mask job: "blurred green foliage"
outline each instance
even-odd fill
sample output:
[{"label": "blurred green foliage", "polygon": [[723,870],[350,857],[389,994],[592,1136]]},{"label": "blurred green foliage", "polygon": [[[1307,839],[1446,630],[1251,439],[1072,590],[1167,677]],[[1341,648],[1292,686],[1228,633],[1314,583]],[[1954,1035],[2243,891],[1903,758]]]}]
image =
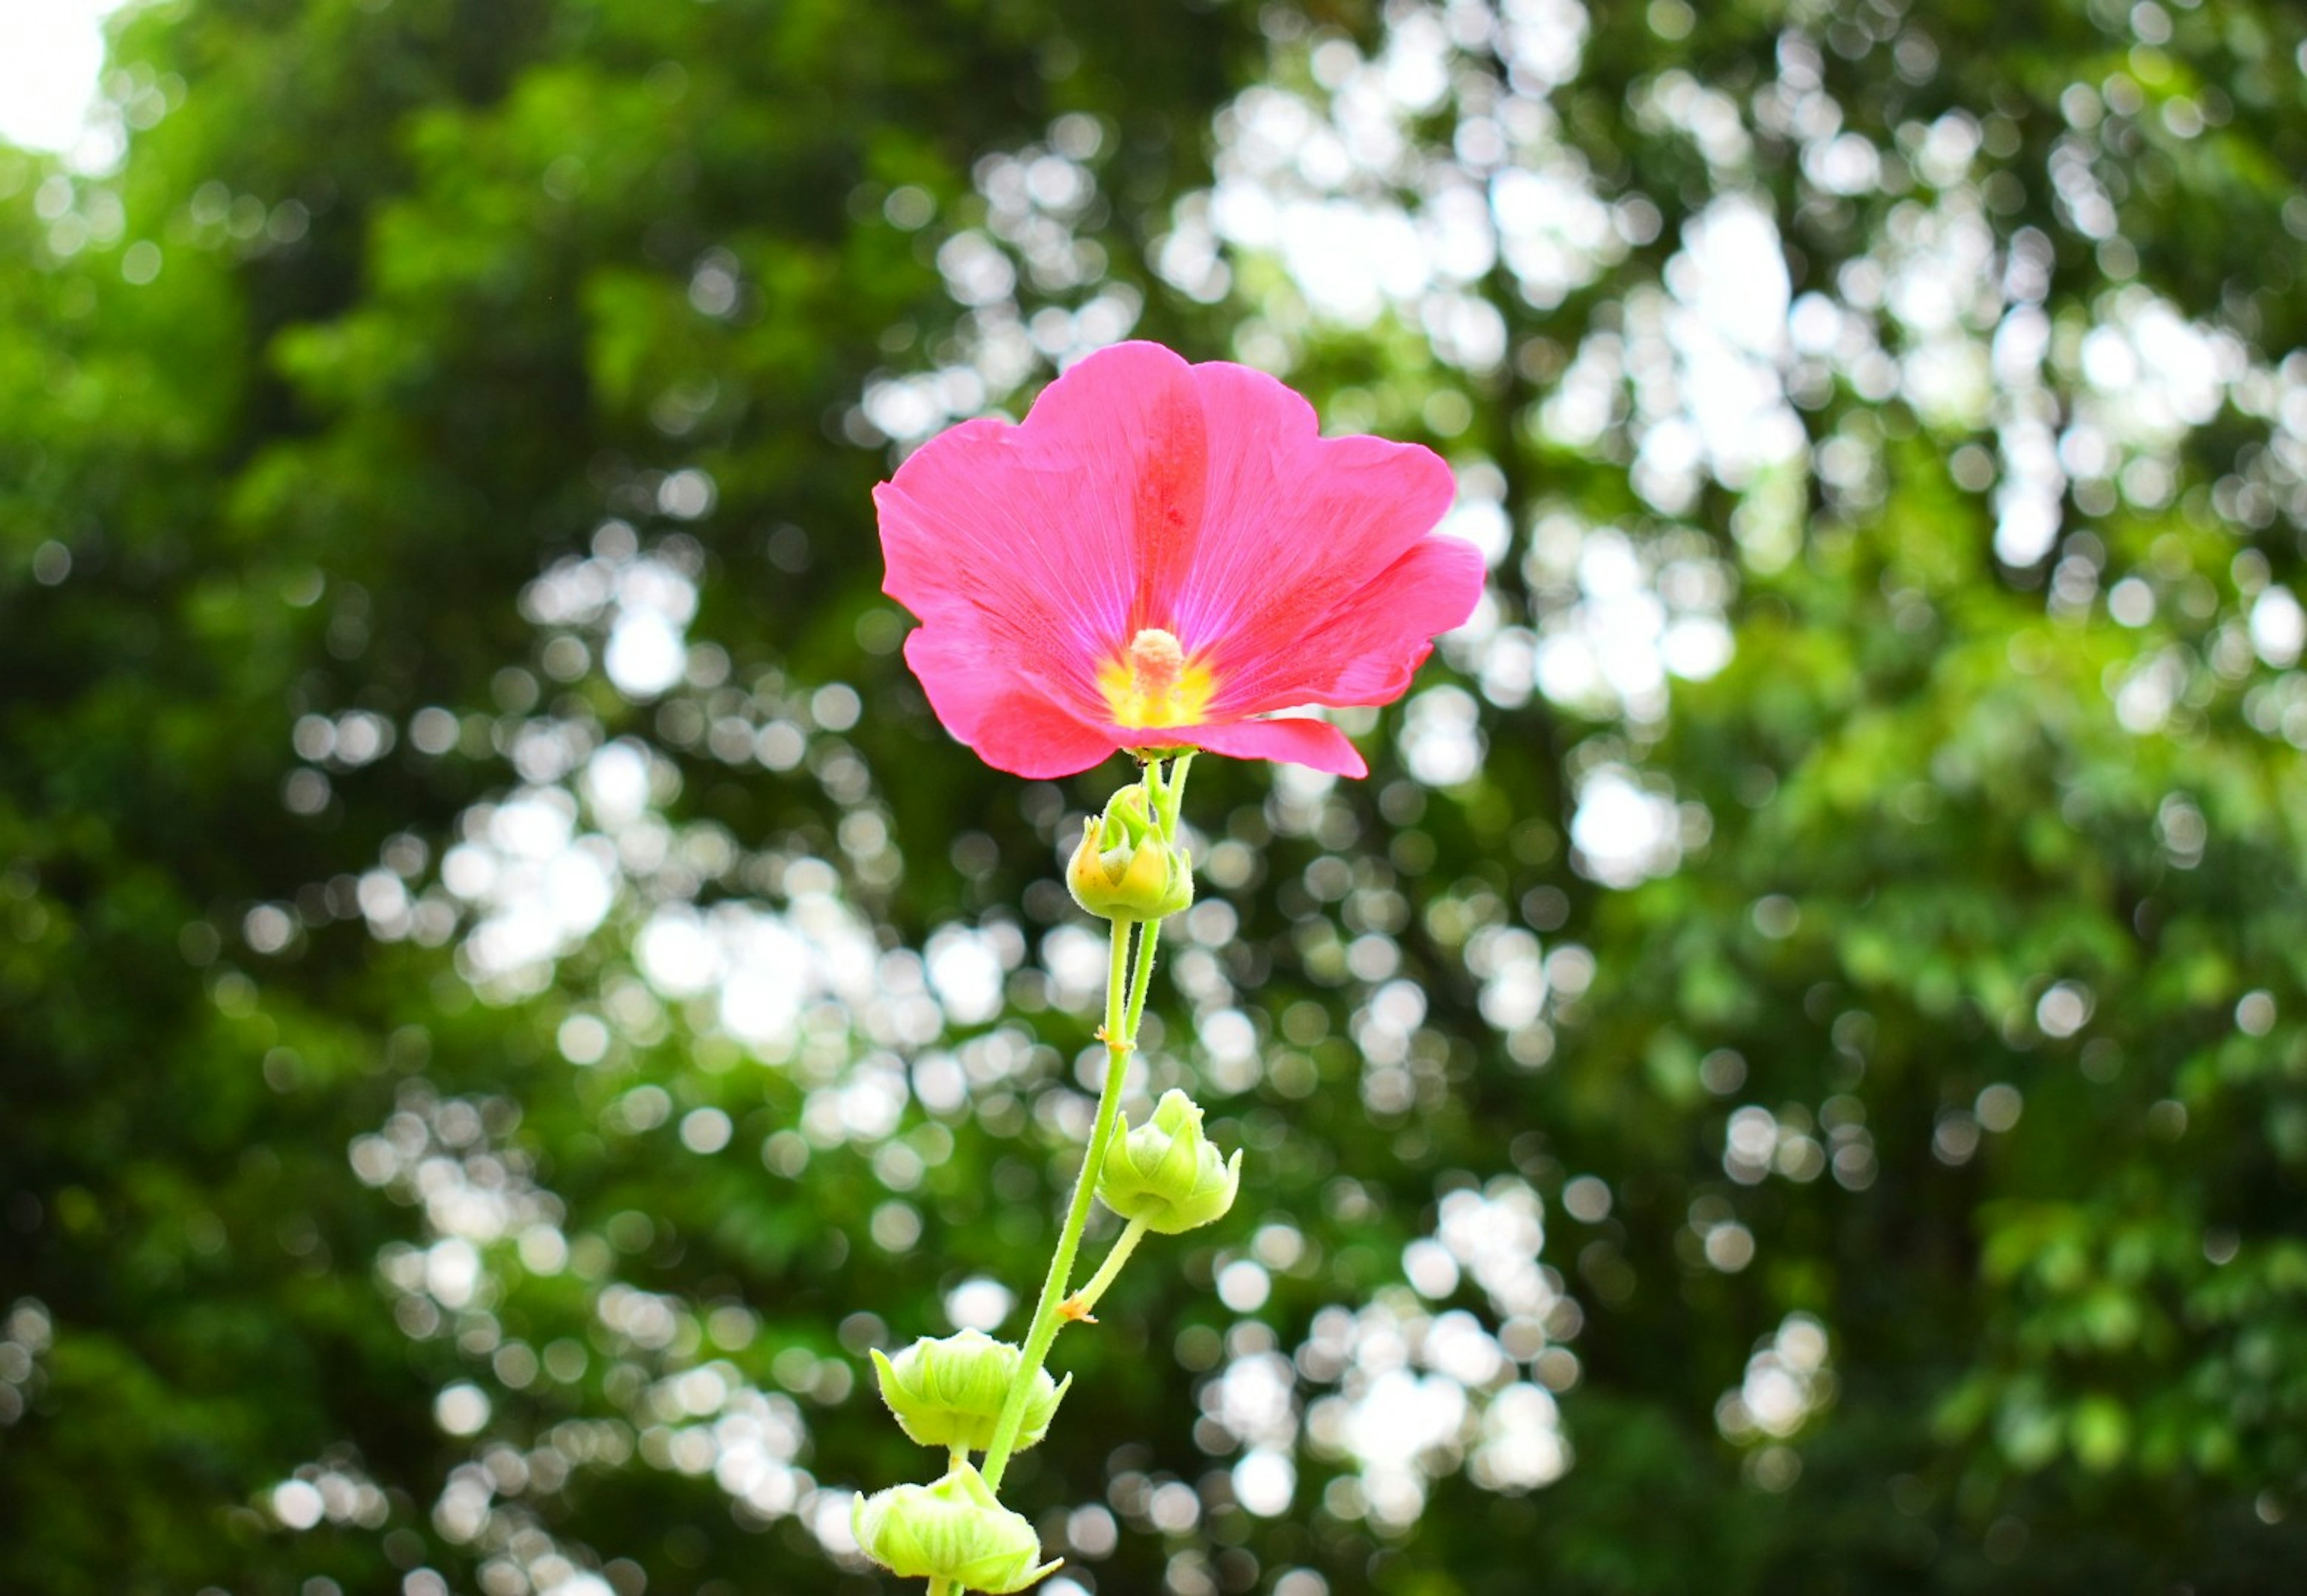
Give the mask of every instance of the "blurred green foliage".
[{"label": "blurred green foliage", "polygon": [[[1071,0],[202,0],[126,13],[107,96],[132,139],[109,176],[0,150],[0,1586],[33,1592],[597,1592],[879,1589],[839,1548],[848,1492],[935,1472],[873,1404],[864,1360],[1039,1275],[1093,1077],[1061,850],[1122,772],[1021,786],[947,742],[898,661],[866,496],[901,438],[984,407],[1016,409],[1064,353],[1128,332],[1282,369],[1333,424],[1434,442],[1499,528],[1492,605],[1366,737],[1372,779],[1338,785],[1204,759],[1188,804],[1205,875],[1157,985],[1148,1087],[1190,1082],[1245,1180],[1224,1224],[1146,1249],[1059,1359],[1076,1386],[1008,1489],[1082,1586],[1119,1592],[2282,1588],[2307,1514],[2307,679],[2296,667],[2307,450],[2302,26],[2278,4],[1887,4],[1092,6]],[[1747,459],[1698,413],[1729,368],[1792,441]],[[1344,279],[1374,236],[1428,262],[1356,309]],[[1689,329],[1755,304],[1779,330],[1727,353]],[[1704,246],[1763,217],[1772,264]]]}]

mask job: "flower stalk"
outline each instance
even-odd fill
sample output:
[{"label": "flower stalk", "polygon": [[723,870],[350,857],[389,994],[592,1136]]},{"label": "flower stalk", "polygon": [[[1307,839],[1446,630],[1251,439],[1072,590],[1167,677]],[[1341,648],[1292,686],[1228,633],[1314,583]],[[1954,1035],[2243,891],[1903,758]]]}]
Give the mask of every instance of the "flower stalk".
[{"label": "flower stalk", "polygon": [[[1150,979],[1159,922],[1146,922],[1138,928],[1136,968],[1128,982],[1129,1002],[1125,1006],[1121,976],[1131,922],[1116,921],[1112,928],[1114,982],[1109,1000],[1107,1071],[1088,1147],[1025,1343],[1021,1370],[1040,1370],[1065,1320],[1060,1309],[1069,1291],[1069,1278],[1094,1198],[1096,1177],[1114,1135],[1129,1057],[1135,1047],[1134,1013],[1142,1009],[1142,985]],[[1022,1425],[1027,1392],[1022,1379],[1012,1385],[982,1472],[997,1489]]]},{"label": "flower stalk", "polygon": [[[1015,1446],[1033,1381],[1065,1322],[1071,1274],[1095,1197],[1099,1177],[1119,1123],[1122,1092],[1150,988],[1160,929],[1159,919],[1138,922],[1118,918],[1111,921],[1106,1016],[1101,1034],[1109,1056],[1093,1131],[1014,1377],[982,1471],[989,1485],[997,1489]],[[1188,758],[1177,758],[1166,782],[1158,759],[1145,767],[1144,785],[1154,826],[1165,844],[1174,844]],[[1117,1247],[1121,1259],[1108,1258],[1111,1274],[1117,1274],[1128,1251]],[[1134,929],[1136,943],[1134,967],[1129,947]]]},{"label": "flower stalk", "polygon": [[[1109,1055],[1093,1128],[1017,1364],[979,1472],[989,1490],[997,1490],[1024,1428],[1029,1405],[1057,1335],[1067,1323],[1084,1317],[1117,1276],[1145,1231],[1144,1224],[1131,1223],[1079,1299],[1069,1294],[1069,1282],[1098,1188],[1099,1177],[1119,1121],[1121,1096],[1151,984],[1161,922],[1115,917],[1111,922],[1106,1017],[1099,1034]],[[1145,801],[1165,845],[1176,836],[1186,763],[1181,756],[1165,783],[1158,761],[1145,766]],[[927,1596],[962,1596],[951,1581],[932,1579]]]},{"label": "flower stalk", "polygon": [[1094,1323],[1093,1309],[1149,1230],[1149,1225],[1143,1218],[1130,1221],[1095,1274],[1085,1286],[1065,1300],[1059,1309],[1060,1317],[1068,1321]]}]

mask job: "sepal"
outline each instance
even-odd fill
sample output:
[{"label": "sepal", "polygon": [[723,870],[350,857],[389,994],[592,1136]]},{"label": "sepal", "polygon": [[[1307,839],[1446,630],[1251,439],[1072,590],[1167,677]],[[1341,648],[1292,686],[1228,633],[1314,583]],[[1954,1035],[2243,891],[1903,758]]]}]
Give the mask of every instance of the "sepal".
[{"label": "sepal", "polygon": [[1126,1221],[1141,1222],[1156,1233],[1177,1234],[1213,1223],[1230,1210],[1238,1192],[1241,1154],[1239,1150],[1227,1161],[1202,1133],[1203,1111],[1184,1093],[1173,1090],[1162,1095],[1148,1124],[1130,1130],[1126,1119],[1100,1172],[1098,1194],[1106,1206]]},{"label": "sepal", "polygon": [[1028,1520],[1001,1506],[973,1465],[962,1462],[932,1485],[905,1485],[853,1499],[851,1529],[860,1549],[868,1557],[903,1578],[955,1581],[961,1590],[1002,1596],[1024,1590],[1055,1571],[1061,1559],[1036,1565],[1041,1554],[1040,1538]]},{"label": "sepal", "polygon": [[1085,820],[1084,834],[1068,869],[1068,886],[1077,903],[1088,913],[1107,920],[1152,922],[1179,913],[1191,905],[1194,891],[1190,854],[1171,842],[1167,828],[1161,824],[1144,785],[1133,785],[1115,793],[1102,814]]},{"label": "sepal", "polygon": [[[973,1328],[942,1338],[922,1337],[891,1358],[876,1350],[872,1353],[882,1398],[906,1435],[920,1445],[955,1450],[983,1452],[991,1444],[1008,1391],[1022,1355],[1018,1348]],[[1044,1370],[1037,1372],[1016,1444],[1019,1452],[1036,1444],[1044,1437],[1072,1377],[1060,1386]]]}]

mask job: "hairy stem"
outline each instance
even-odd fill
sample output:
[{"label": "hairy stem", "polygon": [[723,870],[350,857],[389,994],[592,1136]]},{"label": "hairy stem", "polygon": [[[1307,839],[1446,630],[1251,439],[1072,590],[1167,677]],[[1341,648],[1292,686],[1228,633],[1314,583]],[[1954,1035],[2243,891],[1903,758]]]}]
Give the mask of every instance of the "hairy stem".
[{"label": "hairy stem", "polygon": [[[1108,1051],[1108,1063],[1092,1135],[1022,1351],[1022,1356],[980,1471],[989,1487],[997,1491],[1019,1434],[1033,1386],[1062,1326],[1071,1273],[1093,1201],[1098,1178],[1115,1131],[1124,1082],[1149,991],[1160,927],[1159,921],[1136,924],[1135,969],[1129,967],[1130,922],[1112,922],[1105,1024],[1102,1034]],[[1189,758],[1181,756],[1173,762],[1166,783],[1159,761],[1146,765],[1143,780],[1165,837],[1175,837]]]},{"label": "hairy stem", "polygon": [[1067,1300],[1061,1309],[1062,1317],[1069,1320],[1085,1318],[1092,1314],[1097,1303],[1119,1274],[1149,1228],[1146,1221],[1142,1218],[1130,1221],[1090,1282]]},{"label": "hairy stem", "polygon": [[[1105,1037],[1108,1052],[1107,1069],[1092,1136],[1023,1349],[1023,1353],[981,1470],[988,1486],[997,1489],[1020,1431],[1033,1385],[1064,1321],[1059,1310],[1068,1292],[1070,1275],[1094,1197],[1096,1180],[1117,1121],[1135,1027],[1128,1026],[1129,987],[1128,959],[1131,922],[1113,922]],[[1148,923],[1138,928],[1137,975],[1149,978],[1156,927]]]}]

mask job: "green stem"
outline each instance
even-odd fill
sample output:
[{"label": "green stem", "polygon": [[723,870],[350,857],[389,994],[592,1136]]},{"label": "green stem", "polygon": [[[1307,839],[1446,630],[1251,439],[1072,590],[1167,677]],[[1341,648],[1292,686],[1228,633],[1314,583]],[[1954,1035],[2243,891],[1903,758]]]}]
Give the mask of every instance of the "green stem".
[{"label": "green stem", "polygon": [[1165,839],[1174,841],[1179,822],[1183,789],[1193,755],[1187,751],[1177,756],[1171,765],[1169,779],[1164,784],[1158,765],[1146,766],[1145,783]]},{"label": "green stem", "polygon": [[1160,926],[1158,922],[1145,922],[1141,930],[1136,968],[1133,974],[1124,1019],[1124,1051],[1134,1051],[1147,996]]},{"label": "green stem", "polygon": [[[1062,1325],[1059,1309],[1067,1295],[1070,1274],[1094,1197],[1096,1179],[1117,1122],[1134,1029],[1127,1025],[1128,963],[1131,922],[1113,921],[1105,1037],[1108,1052],[1107,1068],[1092,1136],[1026,1337],[1022,1357],[980,1471],[990,1488],[997,1489],[1020,1431],[1033,1385]],[[1138,935],[1138,969],[1149,977],[1154,927],[1144,925]]]},{"label": "green stem", "polygon": [[[1094,1197],[1097,1181],[1117,1124],[1122,1091],[1148,994],[1159,931],[1159,921],[1139,924],[1134,970],[1129,964],[1132,922],[1111,922],[1105,1026],[1108,1064],[1092,1135],[1016,1369],[980,1472],[989,1488],[997,1491],[1020,1431],[1030,1394],[1063,1323],[1069,1278]],[[1192,755],[1185,752],[1173,759],[1165,783],[1158,761],[1145,766],[1144,781],[1164,837],[1174,839],[1179,822],[1183,790]],[[1080,1311],[1087,1312],[1111,1284],[1145,1232],[1144,1222],[1132,1221],[1080,1297]],[[967,1596],[952,1579],[931,1579],[926,1596]],[[966,1449],[953,1450],[950,1465],[966,1461]]]},{"label": "green stem", "polygon": [[1068,1299],[1066,1307],[1066,1317],[1080,1317],[1088,1316],[1119,1274],[1147,1231],[1147,1221],[1141,1218],[1130,1221],[1090,1282]]},{"label": "green stem", "polygon": [[[1109,1059],[1093,1131],[1011,1385],[980,1471],[988,1487],[997,1492],[1020,1432],[1030,1394],[1060,1328],[1071,1273],[1094,1197],[1098,1178],[1116,1129],[1124,1083],[1149,991],[1160,927],[1159,921],[1138,923],[1134,969],[1129,967],[1130,921],[1112,922],[1104,1036]],[[1175,835],[1189,757],[1179,756],[1164,783],[1158,763],[1146,766],[1144,782],[1166,835]],[[946,1596],[933,1587],[930,1596]]]}]

